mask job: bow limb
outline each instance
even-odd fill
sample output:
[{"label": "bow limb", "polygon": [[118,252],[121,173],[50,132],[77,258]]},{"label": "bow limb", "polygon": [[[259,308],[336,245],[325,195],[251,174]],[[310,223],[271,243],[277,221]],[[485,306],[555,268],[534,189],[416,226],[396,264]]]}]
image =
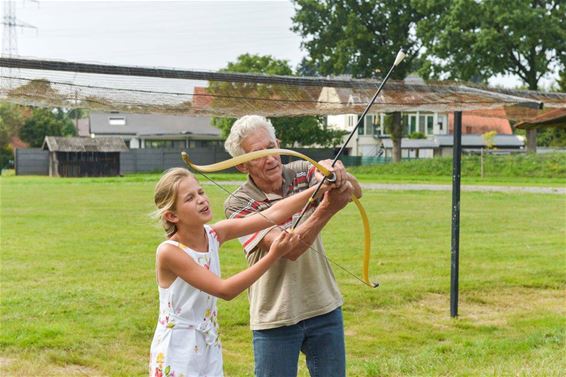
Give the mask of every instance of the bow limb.
[{"label": "bow limb", "polygon": [[[358,209],[362,221],[364,232],[364,251],[362,271],[362,278],[363,282],[372,287],[377,287],[379,283],[373,283],[369,281],[369,263],[371,251],[371,233],[369,224],[369,220],[365,209],[359,200],[355,195],[352,195],[352,200]],[[332,173],[319,163],[314,161],[309,158],[308,160],[324,175],[328,177]],[[324,173],[325,170],[328,171],[328,175]]]},{"label": "bow limb", "polygon": [[331,172],[326,168],[307,156],[298,152],[286,149],[266,149],[248,153],[223,161],[214,164],[206,165],[197,165],[192,162],[186,152],[182,152],[182,158],[188,166],[195,170],[207,173],[224,170],[241,164],[256,159],[274,155],[285,155],[297,157],[308,161],[314,165],[324,176],[330,176]]},{"label": "bow limb", "polygon": [[[206,173],[221,171],[255,159],[262,158],[274,155],[286,155],[300,158],[309,162],[319,170],[324,176],[329,177],[333,173],[316,161],[305,155],[298,152],[286,149],[266,149],[248,153],[223,161],[214,164],[206,165],[197,165],[191,160],[186,152],[182,152],[182,158],[187,165],[194,170]],[[358,209],[363,224],[364,232],[364,251],[362,273],[363,282],[369,286],[376,287],[377,285],[369,282],[369,262],[371,250],[371,235],[367,213],[358,198],[352,195],[352,200]]]}]

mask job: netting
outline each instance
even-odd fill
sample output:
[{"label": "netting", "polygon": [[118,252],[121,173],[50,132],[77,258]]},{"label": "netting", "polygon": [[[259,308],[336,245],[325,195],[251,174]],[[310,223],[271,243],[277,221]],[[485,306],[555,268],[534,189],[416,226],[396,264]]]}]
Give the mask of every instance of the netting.
[{"label": "netting", "polygon": [[[258,114],[268,116],[358,114],[362,112],[380,84],[379,80],[360,80],[312,77],[270,76],[266,75],[104,65],[28,59],[0,58],[0,101],[44,107],[51,106],[97,110],[142,113],[154,113],[236,117],[247,114]],[[537,115],[541,108],[566,107],[566,94],[484,88],[478,86],[441,82],[427,82],[389,81],[372,107],[370,112],[417,111],[446,112],[476,110],[487,116],[501,117],[502,112],[489,110],[505,108],[505,118],[515,120],[525,120]]]}]

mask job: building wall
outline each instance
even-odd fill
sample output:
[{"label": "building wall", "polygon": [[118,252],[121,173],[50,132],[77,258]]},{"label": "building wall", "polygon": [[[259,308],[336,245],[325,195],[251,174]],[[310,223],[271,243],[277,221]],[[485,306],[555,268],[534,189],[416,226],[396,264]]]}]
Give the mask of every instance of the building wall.
[{"label": "building wall", "polygon": [[16,175],[49,175],[49,152],[41,149],[42,148],[24,148],[26,149],[17,148],[15,151],[15,167]]},{"label": "building wall", "polygon": [[[186,167],[179,150],[163,149],[134,149],[126,152],[120,152],[120,174],[129,174],[143,172],[161,172],[169,168],[176,167]],[[16,175],[49,175],[49,152],[39,149],[20,149],[16,150]],[[224,151],[223,147],[215,147],[211,148],[192,148],[188,150],[191,159],[198,165],[205,165],[228,159],[230,155]],[[293,150],[302,153],[317,161],[332,158],[335,150],[331,148],[312,149],[302,148],[301,147]],[[284,163],[297,159],[289,156],[280,156]],[[226,171],[231,172],[236,172],[235,168]]]}]

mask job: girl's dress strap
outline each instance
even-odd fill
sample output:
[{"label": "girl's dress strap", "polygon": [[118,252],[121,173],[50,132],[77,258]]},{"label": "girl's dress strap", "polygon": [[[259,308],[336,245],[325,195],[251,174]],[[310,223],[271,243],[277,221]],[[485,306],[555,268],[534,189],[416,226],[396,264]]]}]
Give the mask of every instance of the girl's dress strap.
[{"label": "girl's dress strap", "polygon": [[184,245],[177,241],[171,240],[168,240],[164,241],[158,246],[156,250],[156,254],[159,252],[161,245],[165,244],[169,244],[173,246],[178,247],[183,250],[184,250]]},{"label": "girl's dress strap", "polygon": [[170,244],[174,246],[181,247],[181,244],[177,241],[171,240],[167,240],[162,243],[162,244],[165,243]]}]

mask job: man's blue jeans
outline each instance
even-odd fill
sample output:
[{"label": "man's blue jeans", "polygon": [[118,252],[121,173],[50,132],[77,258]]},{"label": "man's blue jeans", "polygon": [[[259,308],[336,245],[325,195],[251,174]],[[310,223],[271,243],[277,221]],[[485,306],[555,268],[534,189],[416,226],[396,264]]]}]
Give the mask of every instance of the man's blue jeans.
[{"label": "man's blue jeans", "polygon": [[345,377],[345,352],[343,322],[341,307],[329,313],[304,320],[295,325],[265,330],[253,330],[253,339],[255,363],[255,376],[260,377],[292,377],[297,375],[297,367],[300,350],[305,354],[307,366],[312,377]]}]

